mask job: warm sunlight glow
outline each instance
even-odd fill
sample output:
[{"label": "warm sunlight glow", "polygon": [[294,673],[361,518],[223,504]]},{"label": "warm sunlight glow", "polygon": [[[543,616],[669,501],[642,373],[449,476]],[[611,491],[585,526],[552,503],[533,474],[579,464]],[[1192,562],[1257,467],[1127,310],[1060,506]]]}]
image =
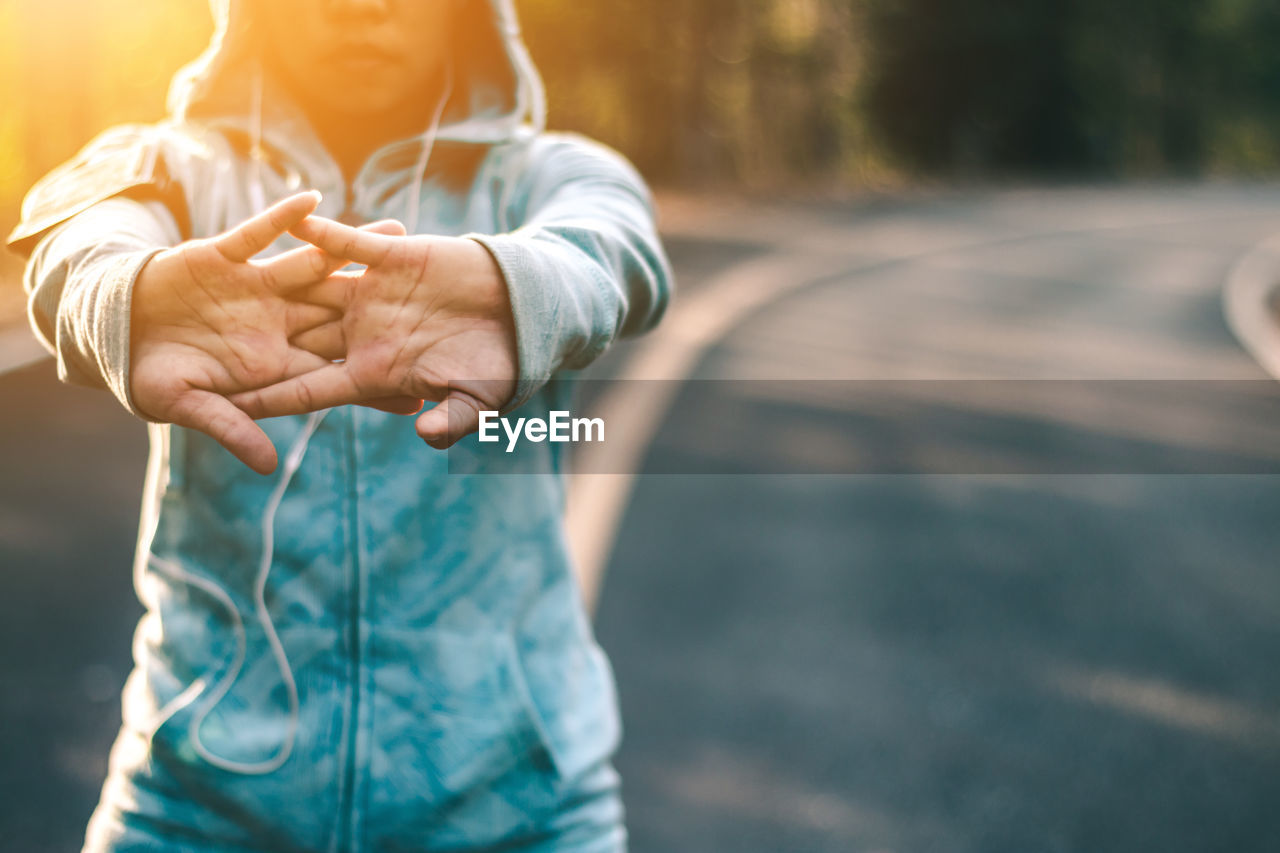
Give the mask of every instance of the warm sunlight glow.
[{"label": "warm sunlight glow", "polygon": [[0,122],[0,229],[12,225],[20,195],[41,175],[70,156],[98,132],[121,122],[153,121],[162,115],[165,95],[172,72],[203,50],[212,29],[206,0],[9,0],[0,3],[0,91],[4,106]]},{"label": "warm sunlight glow", "polygon": [[[207,44],[212,28],[207,0],[0,0],[0,153],[0,233],[7,234],[16,222],[22,197],[37,179],[73,154],[99,132],[119,123],[152,121],[162,116],[168,82],[174,71],[196,56]],[[17,320],[23,312],[22,292],[17,283],[21,262],[12,254],[0,252],[0,325]]]}]

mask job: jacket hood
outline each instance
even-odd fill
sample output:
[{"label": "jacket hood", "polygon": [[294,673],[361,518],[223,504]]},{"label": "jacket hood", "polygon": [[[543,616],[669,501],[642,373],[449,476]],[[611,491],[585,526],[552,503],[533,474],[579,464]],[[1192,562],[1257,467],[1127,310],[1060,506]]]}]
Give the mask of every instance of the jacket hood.
[{"label": "jacket hood", "polygon": [[[545,98],[541,80],[524,46],[512,0],[462,0],[460,11],[461,49],[455,51],[452,94],[445,105],[437,139],[441,141],[493,144],[508,141],[527,131],[539,132],[545,128]],[[252,0],[210,0],[216,27],[209,46],[198,58],[175,75],[168,95],[168,108],[174,120],[242,116],[254,110],[255,77],[260,74]],[[281,105],[265,104],[267,124]]]}]

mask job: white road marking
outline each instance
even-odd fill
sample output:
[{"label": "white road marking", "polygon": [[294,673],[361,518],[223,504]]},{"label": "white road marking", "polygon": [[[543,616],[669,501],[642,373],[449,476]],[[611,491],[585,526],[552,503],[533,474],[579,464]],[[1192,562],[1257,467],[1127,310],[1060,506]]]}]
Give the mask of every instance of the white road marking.
[{"label": "white road marking", "polygon": [[566,521],[569,542],[584,600],[593,609],[599,594],[602,577],[643,456],[659,426],[663,423],[679,385],[695,368],[706,351],[756,309],[814,281],[849,268],[848,255],[805,252],[777,252],[736,265],[689,296],[677,301],[661,326],[642,340],[634,355],[591,412],[591,416],[603,418],[609,430],[607,444],[580,446],[574,466],[580,472],[615,471],[620,473],[573,473],[569,478]]},{"label": "white road marking", "polygon": [[1280,319],[1273,308],[1272,295],[1280,290],[1280,233],[1262,242],[1238,261],[1229,274],[1223,293],[1224,311],[1229,326],[1242,344],[1272,377],[1280,378]]},{"label": "white road marking", "polygon": [[[581,592],[589,610],[594,611],[611,550],[644,453],[666,414],[679,384],[693,371],[702,356],[751,312],[810,283],[845,270],[851,273],[880,264],[918,261],[960,250],[1028,242],[1048,237],[1120,233],[1133,229],[1204,223],[1207,217],[1169,217],[1164,203],[1136,215],[1130,210],[1109,218],[1091,217],[1088,224],[1066,221],[1059,229],[1031,230],[998,239],[981,228],[931,231],[911,223],[894,223],[887,234],[880,228],[872,240],[846,229],[810,229],[802,236],[772,232],[773,253],[736,265],[681,301],[677,301],[663,324],[644,340],[615,383],[590,413],[608,423],[609,439],[605,446],[585,446],[574,466],[580,471],[603,470],[619,472],[608,474],[573,473],[569,478],[566,519],[567,536]],[[1228,287],[1228,313],[1236,333],[1275,377],[1280,378],[1280,331],[1273,326],[1263,330],[1258,315],[1239,307],[1261,304],[1260,289],[1274,280],[1263,274],[1265,259],[1280,271],[1280,236],[1244,259],[1229,278]],[[877,250],[878,262],[864,256],[859,264],[856,251]],[[592,453],[610,454],[607,463]],[[660,380],[645,384],[625,380]],[[1234,284],[1241,276],[1247,285]],[[706,236],[729,237],[717,232]]]},{"label": "white road marking", "polygon": [[0,375],[17,370],[51,356],[38,342],[29,328],[24,323],[0,329]]}]

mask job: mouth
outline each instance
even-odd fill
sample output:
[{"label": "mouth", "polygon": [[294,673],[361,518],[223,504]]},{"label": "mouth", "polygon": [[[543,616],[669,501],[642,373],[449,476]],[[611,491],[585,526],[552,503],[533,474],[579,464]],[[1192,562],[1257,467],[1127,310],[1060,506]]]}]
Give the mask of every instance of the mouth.
[{"label": "mouth", "polygon": [[347,73],[357,74],[372,73],[395,66],[398,60],[395,55],[379,46],[366,43],[347,43],[330,52],[327,57],[332,65]]}]

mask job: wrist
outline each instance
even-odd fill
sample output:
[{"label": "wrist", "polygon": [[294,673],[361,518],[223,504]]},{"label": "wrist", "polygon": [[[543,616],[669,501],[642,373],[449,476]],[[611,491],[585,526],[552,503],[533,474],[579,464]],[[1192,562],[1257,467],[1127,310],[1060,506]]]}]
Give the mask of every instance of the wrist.
[{"label": "wrist", "polygon": [[465,250],[467,261],[469,290],[474,294],[478,304],[487,316],[506,325],[513,323],[512,309],[509,290],[504,273],[494,257],[485,245],[476,240],[463,238],[457,241]]},{"label": "wrist", "polygon": [[176,250],[170,249],[155,253],[145,261],[134,280],[130,303],[130,341],[133,346],[162,318],[171,299],[170,276],[169,271],[176,256]]},{"label": "wrist", "polygon": [[[146,418],[138,409],[133,396],[133,383],[135,358],[133,306],[135,293],[142,270],[160,250],[154,248],[135,251],[104,254],[77,270],[82,282],[93,284],[94,322],[85,331],[93,337],[90,343],[94,358],[86,365],[96,369],[99,379],[76,378],[71,381],[97,385],[104,383],[120,403],[133,414]],[[87,375],[81,370],[80,377]]]}]

